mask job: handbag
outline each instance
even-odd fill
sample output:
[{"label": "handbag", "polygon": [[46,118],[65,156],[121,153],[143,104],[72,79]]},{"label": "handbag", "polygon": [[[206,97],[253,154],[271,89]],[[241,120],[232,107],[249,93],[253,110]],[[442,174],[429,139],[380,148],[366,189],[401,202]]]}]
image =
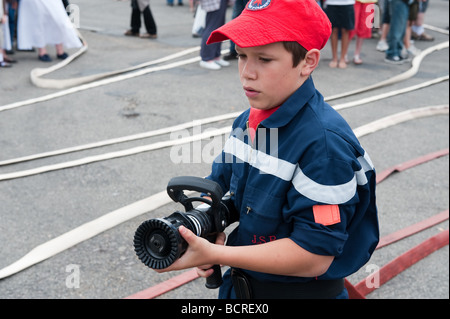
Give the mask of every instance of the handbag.
[{"label": "handbag", "polygon": [[192,33],[193,37],[201,37],[204,29],[205,28],[206,12],[204,9],[202,9],[201,5],[198,5],[196,10],[195,17],[192,29]]}]

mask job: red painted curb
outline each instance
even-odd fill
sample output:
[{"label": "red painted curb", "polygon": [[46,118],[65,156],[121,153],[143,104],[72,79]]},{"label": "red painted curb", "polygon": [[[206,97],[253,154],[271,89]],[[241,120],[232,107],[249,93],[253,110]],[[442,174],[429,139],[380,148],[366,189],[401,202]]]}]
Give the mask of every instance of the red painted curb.
[{"label": "red painted curb", "polygon": [[[378,271],[372,274],[354,286],[357,291],[363,296],[365,296],[377,288],[396,276],[403,271],[432,253],[437,250],[449,244],[449,230],[445,230],[418,245],[396,258],[384,266]],[[375,278],[378,278],[378,285],[371,284],[369,288],[366,282],[374,283]]]},{"label": "red painted curb", "polygon": [[190,270],[185,272],[172,278],[161,283],[151,287],[123,299],[150,299],[154,298],[185,284],[199,277],[195,268]]}]

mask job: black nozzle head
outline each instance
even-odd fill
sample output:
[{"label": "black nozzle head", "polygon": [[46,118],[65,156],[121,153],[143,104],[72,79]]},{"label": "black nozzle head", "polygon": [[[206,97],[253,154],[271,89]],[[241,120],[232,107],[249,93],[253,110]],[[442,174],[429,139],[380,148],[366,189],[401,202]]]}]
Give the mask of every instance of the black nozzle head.
[{"label": "black nozzle head", "polygon": [[135,233],[134,240],[134,245],[135,251],[139,259],[147,266],[154,269],[164,269],[171,265],[175,260],[179,258],[184,251],[183,246],[183,240],[179,234],[178,229],[169,222],[164,219],[157,218],[145,221],[138,228]]}]

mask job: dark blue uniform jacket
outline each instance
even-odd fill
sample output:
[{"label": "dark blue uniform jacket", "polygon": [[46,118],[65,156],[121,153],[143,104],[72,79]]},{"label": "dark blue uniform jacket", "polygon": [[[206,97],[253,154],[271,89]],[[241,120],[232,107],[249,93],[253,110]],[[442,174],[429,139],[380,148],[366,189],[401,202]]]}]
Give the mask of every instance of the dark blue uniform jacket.
[{"label": "dark blue uniform jacket", "polygon": [[[377,213],[375,201],[375,171],[372,163],[348,124],[331,106],[324,102],[322,95],[316,90],[311,77],[274,113],[259,125],[254,141],[250,140],[247,128],[249,109],[235,120],[232,131],[221,154],[213,164],[211,174],[208,178],[219,183],[225,193],[229,191],[240,214],[239,226],[229,235],[227,245],[241,246],[259,244],[283,238],[289,238],[303,248],[315,254],[336,256],[327,272],[316,279],[321,280],[343,278],[355,272],[368,261],[378,242],[379,236]],[[308,278],[275,275],[246,271],[251,276],[262,281],[301,282],[312,280]],[[314,213],[313,206],[337,205],[339,211],[329,223],[324,223]]]}]

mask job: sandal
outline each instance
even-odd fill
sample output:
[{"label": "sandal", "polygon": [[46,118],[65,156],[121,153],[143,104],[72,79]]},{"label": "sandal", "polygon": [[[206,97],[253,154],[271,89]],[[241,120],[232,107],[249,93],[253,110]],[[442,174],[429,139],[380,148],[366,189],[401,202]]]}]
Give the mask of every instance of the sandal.
[{"label": "sandal", "polygon": [[421,34],[420,35],[414,32],[412,32],[411,37],[412,39],[420,41],[434,41],[434,37],[433,37],[428,34],[424,32]]},{"label": "sandal", "polygon": [[353,63],[356,65],[361,65],[363,62],[360,58],[359,56],[354,56]]},{"label": "sandal", "polygon": [[130,29],[131,30],[127,30],[124,34],[126,36],[139,36],[139,32],[134,32],[134,31]]},{"label": "sandal", "polygon": [[347,65],[346,61],[340,61],[338,65],[338,68],[343,69],[347,68],[348,65]]},{"label": "sandal", "polygon": [[143,39],[155,39],[157,38],[157,34],[154,34],[146,33],[139,36],[139,37]]},{"label": "sandal", "polygon": [[11,63],[17,63],[17,61],[8,57],[4,57],[4,62]]},{"label": "sandal", "polygon": [[421,34],[418,39],[420,41],[434,41],[434,37],[433,37],[428,34],[424,32],[424,33]]},{"label": "sandal", "polygon": [[332,61],[329,63],[329,67],[332,68],[337,68],[338,66],[338,62],[336,61]]}]

